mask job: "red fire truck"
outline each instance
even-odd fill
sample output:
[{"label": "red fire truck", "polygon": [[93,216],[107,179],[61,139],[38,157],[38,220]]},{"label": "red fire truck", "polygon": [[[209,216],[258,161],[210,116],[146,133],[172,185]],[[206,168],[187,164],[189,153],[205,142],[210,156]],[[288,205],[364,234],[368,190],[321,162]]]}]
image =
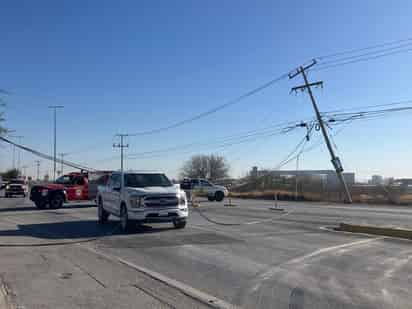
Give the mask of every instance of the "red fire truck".
[{"label": "red fire truck", "polygon": [[34,185],[31,189],[30,194],[30,198],[35,204],[37,208],[42,209],[48,207],[56,209],[62,207],[64,202],[75,201],[79,201],[94,200],[97,193],[97,186],[100,185],[105,184],[112,171],[98,171],[96,172],[74,172],[63,175],[56,179],[55,183],[49,183]]}]

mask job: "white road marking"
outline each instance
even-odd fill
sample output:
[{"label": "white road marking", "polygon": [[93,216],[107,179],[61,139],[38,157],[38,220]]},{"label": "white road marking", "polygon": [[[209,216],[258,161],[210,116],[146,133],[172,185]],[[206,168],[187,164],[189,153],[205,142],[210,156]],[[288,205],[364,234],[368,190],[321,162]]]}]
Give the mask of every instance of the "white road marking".
[{"label": "white road marking", "polygon": [[388,279],[392,277],[394,273],[404,266],[407,265],[412,258],[412,255],[410,255],[406,257],[401,259],[397,259],[393,261],[392,266],[390,269],[386,270],[383,277],[385,278],[383,279]]},{"label": "white road marking", "polygon": [[272,277],[279,271],[286,266],[290,266],[290,265],[303,263],[306,260],[323,254],[332,252],[346,248],[351,248],[382,239],[386,237],[378,237],[376,238],[372,238],[356,241],[334,246],[322,248],[314,251],[310,253],[293,259],[283,264],[274,266],[275,267],[270,268],[265,272],[257,277],[254,281],[258,281],[250,290],[252,293],[258,290],[264,282]]}]

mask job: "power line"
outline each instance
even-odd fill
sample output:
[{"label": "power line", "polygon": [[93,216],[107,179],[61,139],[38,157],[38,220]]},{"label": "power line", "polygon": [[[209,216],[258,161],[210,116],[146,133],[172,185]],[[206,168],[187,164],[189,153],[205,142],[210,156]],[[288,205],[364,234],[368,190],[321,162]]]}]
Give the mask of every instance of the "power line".
[{"label": "power line", "polygon": [[241,95],[236,98],[225,103],[217,106],[211,109],[191,117],[171,124],[167,126],[157,128],[139,132],[129,134],[129,136],[136,136],[149,135],[173,129],[200,119],[210,115],[230,106],[234,105],[247,98],[265,89],[282,80],[287,78],[288,74],[286,73],[276,78],[273,79]]},{"label": "power line", "polygon": [[[136,153],[131,153],[126,157],[134,159],[141,158],[147,158],[158,157],[159,154],[172,152],[173,151],[179,151],[183,150],[185,151],[189,148],[200,146],[200,147],[217,145],[217,147],[227,147],[230,145],[238,144],[246,142],[265,137],[269,137],[278,134],[284,134],[285,126],[291,126],[291,124],[295,124],[300,123],[297,121],[288,121],[280,123],[274,124],[259,129],[255,129],[236,134],[231,135],[214,140],[205,142],[195,142],[186,144],[182,144],[169,147],[145,151]],[[102,162],[114,160],[118,156],[111,156],[95,162]]]},{"label": "power line", "polygon": [[[249,137],[235,141],[231,142],[224,142],[217,145],[213,147],[209,146],[207,147],[210,148],[215,148],[213,149],[221,148],[225,148],[240,144],[241,144],[257,140],[258,139],[270,137],[277,135],[283,134],[283,132],[279,131],[276,131],[268,133],[262,135],[251,137]],[[150,158],[162,156],[162,153],[158,153],[148,156],[134,156],[128,157],[129,159]],[[195,151],[200,151],[198,150],[192,150],[190,151],[185,151],[182,153],[191,153]],[[206,146],[208,145],[204,145],[202,146]],[[167,153],[169,152],[164,152]]]},{"label": "power line", "polygon": [[407,106],[409,107],[404,107],[384,109],[364,111],[355,112],[349,113],[350,112],[342,113],[325,113],[324,116],[328,118],[328,122],[330,123],[343,122],[351,120],[364,119],[371,119],[384,117],[389,114],[394,113],[401,112],[412,111],[412,106]]},{"label": "power line", "polygon": [[412,42],[409,43],[397,46],[384,49],[377,50],[364,53],[357,55],[348,56],[328,61],[323,62],[322,60],[321,65],[327,65],[332,64],[338,62],[346,61],[358,58],[376,55],[376,54],[380,54],[385,53],[391,51],[401,50],[406,47],[410,47],[412,44]]},{"label": "power line", "polygon": [[367,50],[380,48],[383,47],[412,41],[412,38],[405,38],[407,39],[402,39],[394,41],[382,43],[365,47],[339,52],[334,53],[316,57],[317,59],[321,60],[329,58],[331,58],[339,56],[353,53],[360,52]]},{"label": "power line", "polygon": [[[12,141],[1,136],[0,135],[0,140],[7,143],[31,153],[39,157],[52,161],[54,161],[54,156],[52,156],[45,154],[33,149],[16,143]],[[74,168],[89,171],[94,171],[95,169],[78,164],[65,160],[56,159],[58,163],[62,162],[66,165]]]},{"label": "power line", "polygon": [[319,71],[331,68],[340,67],[338,66],[343,66],[360,62],[364,62],[381,58],[405,52],[409,52],[412,51],[412,47],[407,49],[394,51],[393,52],[389,52],[374,56],[362,58],[357,59],[349,61],[344,61],[339,63],[321,66],[323,65],[321,64],[316,68],[311,69],[310,71]]},{"label": "power line", "polygon": [[[187,150],[194,147],[227,148],[236,145],[251,142],[260,139],[272,137],[272,136],[285,134],[307,124],[303,121],[291,121],[274,125],[258,130],[252,130],[240,135],[233,135],[220,139],[208,142],[199,143],[197,142],[187,144],[183,144],[169,147],[136,153],[130,154],[126,158],[133,159],[143,159],[160,157],[171,152],[186,153],[191,153],[195,151],[199,151],[199,148],[191,150]],[[350,113],[338,113],[326,112],[322,113],[322,117],[325,117],[325,121],[331,125],[339,125],[345,122],[357,120],[370,120],[385,116],[390,113],[405,111],[412,111],[412,107],[404,107],[400,108],[384,109],[379,110],[365,111],[361,111]],[[111,161],[118,158],[118,156],[114,156],[96,161],[97,162]],[[391,103],[389,104],[383,104],[367,106],[365,107],[382,106],[387,106],[399,103]],[[310,120],[313,127],[317,124],[315,120]],[[290,125],[282,128],[281,125]],[[283,161],[287,161],[286,157]]]},{"label": "power line", "polygon": [[364,109],[382,107],[393,106],[397,105],[410,104],[412,103],[412,100],[407,100],[403,101],[399,101],[390,103],[383,104],[371,105],[356,107],[347,108],[335,110],[328,111],[320,114],[322,114],[322,115],[326,114],[350,111],[351,110],[355,110],[360,108]]}]

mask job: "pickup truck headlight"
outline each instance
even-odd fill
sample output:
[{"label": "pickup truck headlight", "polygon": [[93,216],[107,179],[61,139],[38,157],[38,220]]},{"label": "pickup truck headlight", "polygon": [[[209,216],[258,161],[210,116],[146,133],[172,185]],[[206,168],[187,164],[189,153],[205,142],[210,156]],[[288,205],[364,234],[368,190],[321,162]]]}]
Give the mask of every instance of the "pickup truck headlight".
[{"label": "pickup truck headlight", "polygon": [[133,208],[140,208],[144,206],[143,198],[141,197],[131,197],[130,200],[130,206]]},{"label": "pickup truck headlight", "polygon": [[184,193],[180,193],[182,194],[178,194],[177,196],[179,203],[179,205],[186,205],[186,197]]},{"label": "pickup truck headlight", "polygon": [[11,188],[10,187],[8,184],[6,187],[7,190]]}]

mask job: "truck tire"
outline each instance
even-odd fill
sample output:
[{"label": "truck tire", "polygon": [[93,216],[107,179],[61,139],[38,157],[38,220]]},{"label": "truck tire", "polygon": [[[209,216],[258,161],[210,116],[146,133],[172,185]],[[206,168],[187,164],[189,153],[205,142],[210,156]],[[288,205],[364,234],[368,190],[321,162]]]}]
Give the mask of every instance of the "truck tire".
[{"label": "truck tire", "polygon": [[208,195],[208,197],[207,197],[209,201],[212,201],[210,202],[215,201],[215,196],[213,195],[214,196]]},{"label": "truck tire", "polygon": [[45,209],[46,207],[46,202],[40,201],[35,201],[35,206],[39,209]]},{"label": "truck tire", "polygon": [[175,220],[174,222],[173,220],[174,228],[177,229],[181,229],[185,228],[186,224],[186,220]]},{"label": "truck tire", "polygon": [[120,225],[123,232],[127,232],[131,230],[132,224],[132,222],[128,219],[128,215],[127,208],[124,204],[121,206],[120,215]]},{"label": "truck tire", "polygon": [[215,194],[215,199],[218,203],[219,202],[223,201],[224,197],[224,193],[221,191],[217,191]]},{"label": "truck tire", "polygon": [[103,203],[101,198],[99,198],[98,207],[98,222],[99,224],[103,224],[107,222],[109,217],[110,213],[105,210],[103,206]]},{"label": "truck tire", "polygon": [[58,209],[62,207],[63,205],[64,199],[63,195],[59,193],[55,193],[51,198],[49,204],[50,202],[50,208],[53,209]]}]

